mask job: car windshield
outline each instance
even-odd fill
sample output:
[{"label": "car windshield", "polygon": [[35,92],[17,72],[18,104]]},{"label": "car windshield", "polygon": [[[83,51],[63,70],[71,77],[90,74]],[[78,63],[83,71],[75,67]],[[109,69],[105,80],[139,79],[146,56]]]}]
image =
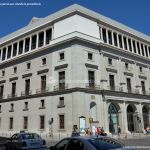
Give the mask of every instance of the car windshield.
[{"label": "car windshield", "polygon": [[87,140],[98,150],[106,150],[120,148],[124,147],[124,145],[113,139],[109,138],[94,138]]},{"label": "car windshield", "polygon": [[28,134],[23,134],[22,137],[24,139],[38,139],[39,137],[40,136],[34,133],[26,133]]}]

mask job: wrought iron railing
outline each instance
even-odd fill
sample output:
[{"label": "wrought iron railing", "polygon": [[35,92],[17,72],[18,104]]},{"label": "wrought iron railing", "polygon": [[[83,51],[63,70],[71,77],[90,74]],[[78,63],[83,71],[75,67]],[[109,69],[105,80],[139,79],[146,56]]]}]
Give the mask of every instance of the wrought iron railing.
[{"label": "wrought iron railing", "polygon": [[27,96],[32,95],[32,91],[30,90],[28,91],[23,91],[21,92],[21,96]]},{"label": "wrought iron railing", "polygon": [[49,90],[49,88],[47,87],[45,88],[41,89],[43,88],[37,89],[36,90],[36,94],[47,93]]}]

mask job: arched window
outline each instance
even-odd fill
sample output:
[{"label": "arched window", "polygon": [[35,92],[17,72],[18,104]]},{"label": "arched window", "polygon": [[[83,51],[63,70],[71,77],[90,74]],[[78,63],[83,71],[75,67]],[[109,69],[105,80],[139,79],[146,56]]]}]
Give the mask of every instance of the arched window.
[{"label": "arched window", "polygon": [[144,129],[148,127],[149,127],[149,109],[145,106],[143,106],[142,113],[143,113],[143,117]]},{"label": "arched window", "polygon": [[90,117],[92,117],[94,121],[97,121],[97,106],[95,102],[91,102],[90,105]]}]

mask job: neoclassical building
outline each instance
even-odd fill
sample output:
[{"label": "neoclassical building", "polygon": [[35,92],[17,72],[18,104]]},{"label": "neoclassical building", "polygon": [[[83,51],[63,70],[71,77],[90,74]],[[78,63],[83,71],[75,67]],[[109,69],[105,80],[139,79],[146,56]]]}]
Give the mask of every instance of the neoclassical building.
[{"label": "neoclassical building", "polygon": [[53,134],[62,133],[71,133],[73,126],[77,126],[82,133],[84,128],[92,126],[103,126],[106,132],[117,133],[118,126],[121,126],[122,133],[141,132],[150,125],[150,37],[133,29],[81,6],[75,4],[44,18],[33,18],[29,24],[23,28],[0,39],[0,133],[16,132],[21,130],[25,130],[47,134],[51,131]]}]

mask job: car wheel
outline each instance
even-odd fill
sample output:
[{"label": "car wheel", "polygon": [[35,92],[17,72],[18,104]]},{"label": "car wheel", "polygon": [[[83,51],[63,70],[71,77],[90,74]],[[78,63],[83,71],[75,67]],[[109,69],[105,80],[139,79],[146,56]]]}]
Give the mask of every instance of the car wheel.
[{"label": "car wheel", "polygon": [[9,150],[9,149],[8,145],[5,145],[5,150]]}]

